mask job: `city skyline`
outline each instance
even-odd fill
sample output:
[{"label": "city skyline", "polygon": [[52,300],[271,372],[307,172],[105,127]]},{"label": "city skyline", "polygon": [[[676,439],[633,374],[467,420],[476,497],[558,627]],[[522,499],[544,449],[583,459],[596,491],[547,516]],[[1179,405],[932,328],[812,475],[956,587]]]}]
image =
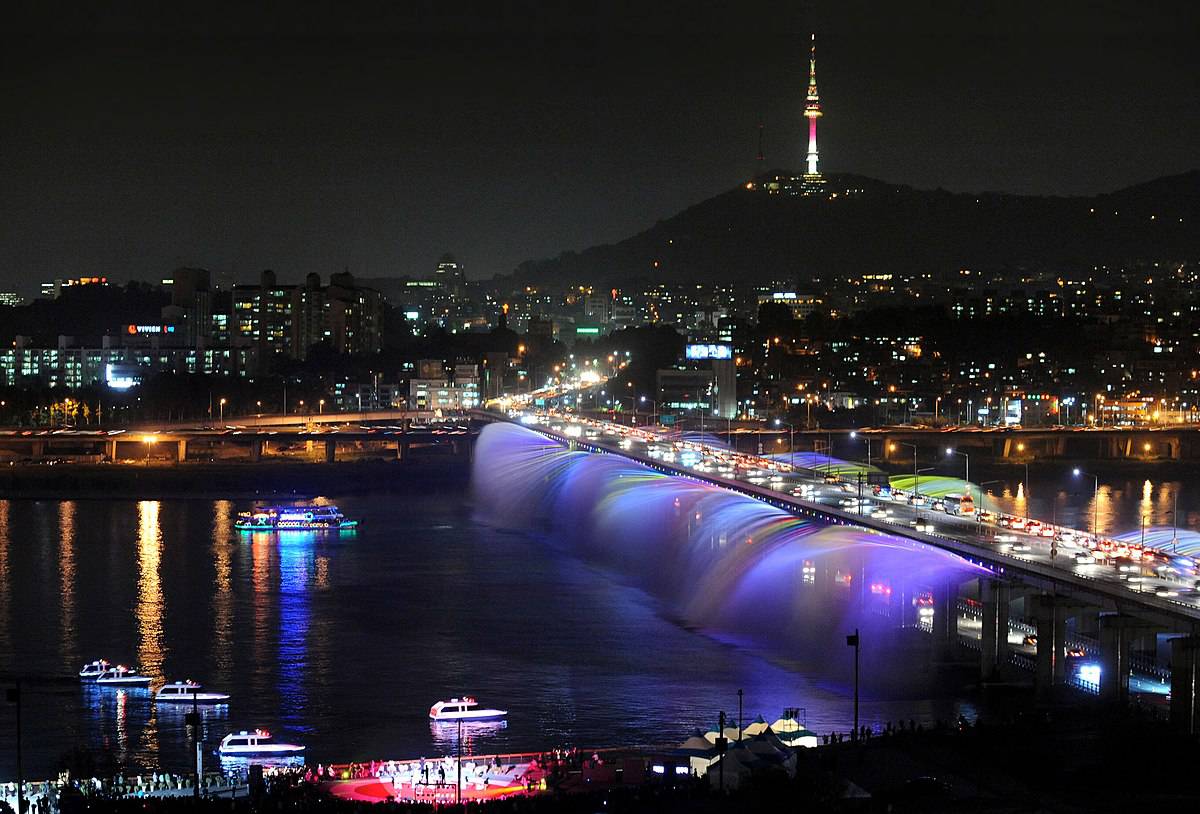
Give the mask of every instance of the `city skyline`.
[{"label": "city skyline", "polygon": [[811,31],[822,48],[822,172],[856,172],[918,187],[1059,194],[1102,192],[1195,167],[1187,142],[1198,116],[1191,51],[1183,47],[1190,9],[1159,7],[1132,21],[1113,3],[1083,12],[1060,9],[1028,17],[1030,31],[993,9],[970,21],[939,6],[926,11],[882,10],[867,23],[837,8],[758,9],[729,17],[707,10],[678,25],[668,11],[548,16],[534,24],[501,16],[332,25],[323,39],[310,36],[318,16],[300,17],[289,34],[251,17],[240,40],[165,18],[153,29],[117,18],[38,28],[10,50],[4,96],[25,126],[4,136],[3,167],[10,184],[0,242],[0,291],[16,287],[29,295],[40,280],[96,273],[117,280],[152,279],[178,266],[201,266],[247,278],[271,267],[290,280],[348,269],[362,278],[421,273],[450,250],[474,279],[510,272],[518,263],[622,239],[744,180],[755,171],[759,123],[764,124],[765,165],[801,171],[805,157],[804,94]]}]

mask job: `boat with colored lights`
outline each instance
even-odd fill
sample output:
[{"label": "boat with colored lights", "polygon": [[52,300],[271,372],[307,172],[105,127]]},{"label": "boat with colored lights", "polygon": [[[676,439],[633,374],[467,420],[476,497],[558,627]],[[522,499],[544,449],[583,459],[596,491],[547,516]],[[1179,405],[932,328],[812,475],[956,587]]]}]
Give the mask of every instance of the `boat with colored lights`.
[{"label": "boat with colored lights", "polygon": [[429,714],[430,719],[436,721],[483,721],[500,719],[507,715],[507,711],[503,710],[487,708],[479,708],[477,700],[471,696],[436,702],[430,709]]},{"label": "boat with colored lights", "polygon": [[204,690],[199,683],[189,680],[164,684],[156,693],[155,698],[156,703],[180,703],[219,704],[228,702],[230,698],[228,694]]},{"label": "boat with colored lights", "polygon": [[99,659],[86,664],[79,670],[78,674],[81,679],[88,680],[94,680],[111,668],[111,664],[105,659]]},{"label": "boat with colored lights", "polygon": [[121,664],[106,670],[95,679],[96,684],[103,686],[147,686],[151,683],[152,677],[140,674],[136,669],[126,667]]},{"label": "boat with colored lights", "polygon": [[334,505],[290,505],[256,507],[253,511],[240,512],[234,524],[237,529],[244,531],[341,530],[357,528],[358,520],[347,519]]},{"label": "boat with colored lights", "polygon": [[267,730],[257,729],[252,731],[242,731],[226,735],[222,740],[217,750],[218,754],[225,757],[280,756],[296,755],[304,751],[304,745],[276,742]]}]

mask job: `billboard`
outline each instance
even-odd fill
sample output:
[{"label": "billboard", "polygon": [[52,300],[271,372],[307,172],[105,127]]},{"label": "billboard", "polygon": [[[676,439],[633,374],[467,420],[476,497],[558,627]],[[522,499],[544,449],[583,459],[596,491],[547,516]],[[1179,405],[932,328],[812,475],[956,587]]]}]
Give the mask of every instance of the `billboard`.
[{"label": "billboard", "polygon": [[685,355],[687,359],[692,360],[727,359],[732,359],[732,348],[730,345],[718,344],[688,344],[685,348]]}]

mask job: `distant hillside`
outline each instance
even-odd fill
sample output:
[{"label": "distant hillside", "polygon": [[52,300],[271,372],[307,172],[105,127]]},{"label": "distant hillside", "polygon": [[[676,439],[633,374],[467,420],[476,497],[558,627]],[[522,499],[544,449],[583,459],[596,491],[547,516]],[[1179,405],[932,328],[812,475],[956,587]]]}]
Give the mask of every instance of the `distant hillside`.
[{"label": "distant hillside", "polygon": [[1083,268],[1151,260],[1200,260],[1200,170],[1093,197],[1057,198],[990,193],[960,194],[937,190],[918,190],[858,176],[829,176],[827,190],[862,189],[863,193],[829,199],[768,195],[740,187],[711,198],[621,242],[521,264],[513,274],[514,282],[575,282],[609,286],[634,280],[756,282],[795,277],[799,282],[880,270],[950,274],[962,269],[1027,268],[1041,270]]}]

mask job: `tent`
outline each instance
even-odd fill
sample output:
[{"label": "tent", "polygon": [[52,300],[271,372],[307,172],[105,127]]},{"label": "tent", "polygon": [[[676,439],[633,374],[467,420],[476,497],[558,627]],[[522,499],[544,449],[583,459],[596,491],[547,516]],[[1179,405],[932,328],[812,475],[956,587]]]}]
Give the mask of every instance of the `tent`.
[{"label": "tent", "polygon": [[[724,728],[724,736],[730,744],[739,741],[739,731],[737,726]],[[704,733],[704,737],[711,743],[715,744],[719,733],[715,730]]]},{"label": "tent", "polygon": [[687,756],[693,774],[697,776],[703,776],[711,765],[717,760],[718,754],[715,744],[710,741],[698,730],[671,753],[675,756]]},{"label": "tent", "polygon": [[782,717],[770,725],[771,730],[786,744],[793,747],[799,747],[812,748],[817,746],[819,742],[818,736],[801,725],[795,717]]},{"label": "tent", "polygon": [[720,788],[722,784],[726,790],[738,789],[742,781],[756,772],[768,771],[773,767],[771,763],[760,758],[748,749],[738,747],[730,748],[721,759],[710,765],[707,775],[712,788]]},{"label": "tent", "polygon": [[743,737],[753,737],[761,734],[769,728],[768,724],[760,714],[754,721],[745,727]]}]

